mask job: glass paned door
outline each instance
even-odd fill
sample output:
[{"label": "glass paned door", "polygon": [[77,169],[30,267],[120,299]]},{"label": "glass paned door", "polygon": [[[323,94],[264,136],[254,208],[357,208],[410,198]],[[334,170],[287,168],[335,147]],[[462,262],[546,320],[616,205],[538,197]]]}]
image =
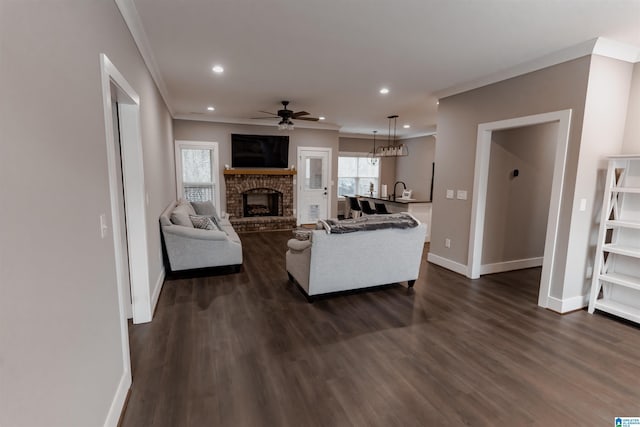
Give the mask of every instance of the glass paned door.
[{"label": "glass paned door", "polygon": [[329,170],[330,149],[313,149],[301,148],[299,151],[299,169],[298,210],[298,224],[305,224],[314,223],[321,219],[326,219],[329,214],[330,199],[328,190],[330,169]]}]

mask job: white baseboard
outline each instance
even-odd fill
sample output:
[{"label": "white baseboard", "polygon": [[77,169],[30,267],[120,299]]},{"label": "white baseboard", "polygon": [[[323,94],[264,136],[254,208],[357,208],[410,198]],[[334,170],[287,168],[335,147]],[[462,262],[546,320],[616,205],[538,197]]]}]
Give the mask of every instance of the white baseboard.
[{"label": "white baseboard", "polygon": [[543,262],[543,257],[534,257],[536,258],[531,258],[516,260],[507,261],[489,264],[481,265],[480,270],[480,275],[497,273],[515,270],[542,266]]},{"label": "white baseboard", "polygon": [[467,276],[467,265],[462,264],[448,259],[437,255],[429,251],[427,261],[450,270],[462,275]]},{"label": "white baseboard", "polygon": [[554,297],[548,296],[548,304],[547,308],[553,311],[557,312],[561,314],[581,309],[588,305],[589,295],[584,295],[563,299],[559,299]]},{"label": "white baseboard", "polygon": [[165,266],[162,266],[152,294],[151,305],[151,317],[155,311],[156,307],[162,288],[166,274]]},{"label": "white baseboard", "polygon": [[127,397],[128,391],[132,383],[130,372],[128,370],[123,373],[121,378],[104,423],[104,427],[117,427]]}]

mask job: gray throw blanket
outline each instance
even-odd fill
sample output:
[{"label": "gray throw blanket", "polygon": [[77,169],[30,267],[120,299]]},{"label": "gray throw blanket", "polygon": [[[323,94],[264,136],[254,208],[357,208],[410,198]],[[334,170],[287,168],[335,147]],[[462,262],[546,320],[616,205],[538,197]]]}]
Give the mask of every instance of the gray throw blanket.
[{"label": "gray throw blanket", "polygon": [[368,215],[353,219],[337,220],[333,219],[321,220],[319,222],[330,234],[341,234],[362,231],[382,229],[393,228],[399,228],[403,229],[416,227],[420,224],[414,217],[407,213],[397,213],[388,215]]}]

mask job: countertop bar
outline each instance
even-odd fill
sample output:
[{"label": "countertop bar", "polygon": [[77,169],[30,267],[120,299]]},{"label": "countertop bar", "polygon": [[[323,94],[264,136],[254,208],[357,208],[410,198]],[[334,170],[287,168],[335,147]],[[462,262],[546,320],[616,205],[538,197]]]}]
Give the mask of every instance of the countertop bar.
[{"label": "countertop bar", "polygon": [[362,195],[358,195],[355,197],[370,199],[376,201],[378,201],[388,203],[409,204],[426,203],[430,203],[432,202],[428,200],[406,199],[398,198],[395,200],[393,200],[389,198],[381,198]]}]

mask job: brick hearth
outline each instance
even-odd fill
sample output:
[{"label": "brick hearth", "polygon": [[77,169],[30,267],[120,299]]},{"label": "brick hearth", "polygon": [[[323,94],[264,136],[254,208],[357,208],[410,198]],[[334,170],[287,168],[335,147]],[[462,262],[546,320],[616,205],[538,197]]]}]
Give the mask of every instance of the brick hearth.
[{"label": "brick hearth", "polygon": [[[227,212],[229,213],[231,223],[238,232],[292,229],[296,226],[296,219],[293,215],[293,176],[296,171],[282,170],[267,171],[263,170],[254,170],[230,169],[224,171],[226,187]],[[243,217],[243,194],[246,190],[267,189],[282,193],[282,216],[275,216]]]}]

